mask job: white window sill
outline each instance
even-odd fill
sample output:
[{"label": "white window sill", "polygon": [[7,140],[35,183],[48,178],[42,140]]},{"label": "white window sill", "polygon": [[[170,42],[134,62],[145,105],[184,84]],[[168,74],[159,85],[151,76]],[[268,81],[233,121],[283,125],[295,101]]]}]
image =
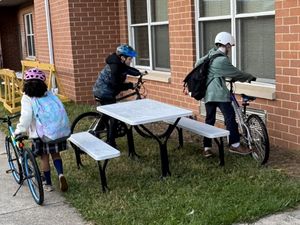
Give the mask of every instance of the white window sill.
[{"label": "white window sill", "polygon": [[149,80],[161,82],[166,83],[170,83],[171,81],[171,73],[169,72],[150,71],[148,71],[148,74],[143,76],[143,80]]},{"label": "white window sill", "polygon": [[28,56],[24,59],[26,60],[31,61],[36,61],[36,57],[32,56]]},{"label": "white window sill", "polygon": [[276,98],[275,93],[275,89],[276,89],[274,84],[270,84],[258,82],[251,82],[251,84],[247,83],[243,83],[237,82],[234,85],[234,89],[236,94],[244,94],[260,98],[266,99],[273,100]]}]

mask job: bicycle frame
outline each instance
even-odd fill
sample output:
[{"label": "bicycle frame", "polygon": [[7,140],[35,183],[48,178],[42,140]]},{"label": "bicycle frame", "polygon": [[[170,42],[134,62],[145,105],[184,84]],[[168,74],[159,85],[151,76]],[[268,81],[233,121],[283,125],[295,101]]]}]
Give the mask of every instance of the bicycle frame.
[{"label": "bicycle frame", "polygon": [[136,84],[136,86],[132,92],[118,98],[117,97],[117,102],[126,99],[135,95],[137,95],[136,99],[141,99],[145,97],[146,96],[145,94],[141,94],[140,91],[141,88],[145,86],[142,85],[146,82],[142,80],[143,76],[147,74],[147,71],[144,72],[144,73],[140,75]]},{"label": "bicycle frame", "polygon": [[239,104],[233,92],[231,92],[231,102],[236,115],[236,118],[238,126],[241,132],[247,135],[244,135],[244,137],[247,142],[249,149],[252,149],[252,138],[250,134],[250,131],[247,124],[246,123],[247,118],[246,113],[246,106],[242,109]]},{"label": "bicycle frame", "polygon": [[[40,205],[44,202],[44,196],[41,178],[40,176],[40,172],[38,168],[37,163],[34,156],[31,151],[31,150],[24,148],[23,140],[28,139],[28,137],[24,135],[20,135],[17,139],[14,134],[14,130],[10,119],[16,118],[20,116],[19,114],[13,116],[4,118],[0,118],[3,123],[7,123],[7,126],[9,134],[6,136],[5,143],[6,151],[9,165],[10,169],[6,171],[6,173],[11,172],[15,180],[19,185],[19,186],[13,196],[15,196],[18,192],[22,186],[25,180],[27,180],[28,185],[35,202]],[[36,181],[32,181],[33,178]]]}]

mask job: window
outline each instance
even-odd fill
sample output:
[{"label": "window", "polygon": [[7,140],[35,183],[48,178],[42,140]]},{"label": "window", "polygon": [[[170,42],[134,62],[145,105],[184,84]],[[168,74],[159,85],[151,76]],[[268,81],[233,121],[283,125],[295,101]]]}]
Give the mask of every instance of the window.
[{"label": "window", "polygon": [[148,69],[162,71],[169,71],[170,69],[169,35],[168,26],[168,0],[128,0],[128,18],[129,26],[130,44],[134,47],[138,54],[135,60],[135,65],[137,66],[144,67]]},{"label": "window", "polygon": [[233,64],[243,71],[250,73],[258,77],[258,81],[269,83],[275,83],[275,21],[274,0],[196,0],[197,32],[197,55],[200,57],[207,53],[208,50],[214,46],[214,39],[217,33],[224,31],[230,32],[236,38],[236,47],[232,48],[232,55],[231,57]]},{"label": "window", "polygon": [[33,24],[32,13],[29,13],[24,15],[25,29],[26,46],[27,50],[28,57],[35,57],[35,48],[34,37]]}]

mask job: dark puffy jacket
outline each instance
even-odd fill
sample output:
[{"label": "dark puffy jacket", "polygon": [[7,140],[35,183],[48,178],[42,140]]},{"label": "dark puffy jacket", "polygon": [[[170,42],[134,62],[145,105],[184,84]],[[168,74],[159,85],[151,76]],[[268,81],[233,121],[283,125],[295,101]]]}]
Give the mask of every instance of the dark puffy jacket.
[{"label": "dark puffy jacket", "polygon": [[126,77],[127,79],[127,74],[131,75],[136,76],[140,75],[140,72],[136,69],[132,67],[128,66],[124,63],[122,63],[120,57],[117,56],[115,52],[106,58],[106,64],[104,68],[100,72],[95,84],[94,85],[93,90],[94,96],[95,96],[101,99],[112,99],[116,97],[121,91],[127,90],[133,88],[133,83],[125,83]]}]

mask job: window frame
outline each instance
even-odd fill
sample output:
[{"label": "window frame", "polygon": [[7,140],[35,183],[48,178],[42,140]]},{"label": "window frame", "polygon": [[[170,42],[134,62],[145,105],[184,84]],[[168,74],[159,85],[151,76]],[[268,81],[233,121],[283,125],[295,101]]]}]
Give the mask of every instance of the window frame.
[{"label": "window frame", "polygon": [[160,72],[162,73],[166,72],[170,72],[171,68],[162,68],[160,67],[154,68],[154,60],[155,62],[154,55],[154,50],[152,40],[152,32],[155,32],[151,29],[155,26],[166,25],[168,26],[168,32],[169,30],[169,20],[166,21],[152,22],[151,5],[151,1],[153,0],[146,0],[147,2],[147,21],[146,23],[142,23],[132,24],[131,17],[132,14],[131,9],[131,0],[126,0],[127,6],[127,12],[128,30],[128,34],[129,44],[134,48],[135,48],[134,29],[137,27],[147,26],[148,35],[149,51],[149,66],[138,65],[136,64],[136,60],[134,57],[133,64],[133,65],[138,67],[138,68],[147,70]]},{"label": "window frame", "polygon": [[[33,13],[27,13],[25,14],[24,15],[24,23],[25,35],[25,39],[27,55],[30,58],[35,58],[36,56],[35,46],[34,39],[33,19]],[[31,48],[29,46],[28,37],[30,37],[31,44]],[[32,55],[30,55],[30,52],[32,52]],[[28,26],[29,23],[29,28]],[[30,48],[30,50],[28,49]]]},{"label": "window frame", "polygon": [[[195,8],[195,15],[196,21],[195,25],[196,37],[196,54],[197,58],[200,58],[200,45],[199,41],[201,36],[200,33],[200,27],[199,22],[211,21],[230,20],[231,26],[231,33],[235,38],[237,41],[237,35],[238,35],[236,31],[237,27],[237,21],[238,19],[249,18],[257,17],[270,16],[274,16],[275,19],[275,10],[259,12],[249,13],[237,13],[236,6],[237,8],[237,0],[230,0],[230,15],[214,16],[204,17],[200,17],[199,2],[201,0],[194,0]],[[232,63],[235,67],[236,66],[237,60],[237,48],[232,48],[231,53],[231,57]],[[270,82],[265,82],[263,78],[261,82],[262,83],[266,83],[270,84]],[[269,79],[274,81],[275,84],[275,73],[274,75],[274,79]],[[274,7],[275,5],[275,0],[274,1]],[[241,57],[241,54],[238,55]]]}]

